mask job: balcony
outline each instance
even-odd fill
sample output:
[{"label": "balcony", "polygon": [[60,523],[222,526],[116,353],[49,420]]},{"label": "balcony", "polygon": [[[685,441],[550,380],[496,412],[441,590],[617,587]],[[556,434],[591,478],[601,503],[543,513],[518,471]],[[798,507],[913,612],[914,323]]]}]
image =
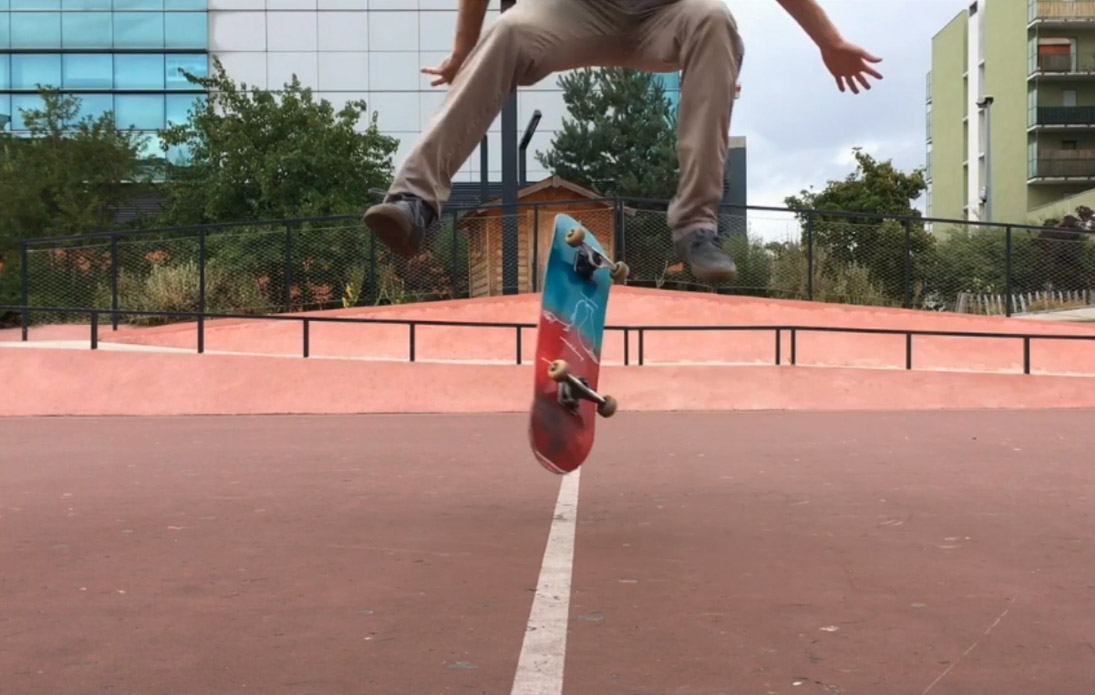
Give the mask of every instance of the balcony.
[{"label": "balcony", "polygon": [[1062,107],[1037,107],[1034,116],[1034,122],[1030,124],[1030,129],[1047,130],[1074,130],[1095,129],[1095,106],[1076,106]]},{"label": "balcony", "polygon": [[1042,54],[1037,57],[1037,61],[1033,70],[1028,77],[1046,79],[1068,79],[1090,77],[1095,77],[1095,57],[1066,55],[1067,54]]},{"label": "balcony", "polygon": [[1030,161],[1029,177],[1031,181],[1054,182],[1074,182],[1095,180],[1095,149],[1077,149],[1073,150],[1059,149],[1042,149],[1038,154],[1037,159]]},{"label": "balcony", "polygon": [[1095,25],[1095,0],[1028,0],[1028,18],[1030,26],[1038,25],[1043,26],[1073,26],[1085,24]]}]

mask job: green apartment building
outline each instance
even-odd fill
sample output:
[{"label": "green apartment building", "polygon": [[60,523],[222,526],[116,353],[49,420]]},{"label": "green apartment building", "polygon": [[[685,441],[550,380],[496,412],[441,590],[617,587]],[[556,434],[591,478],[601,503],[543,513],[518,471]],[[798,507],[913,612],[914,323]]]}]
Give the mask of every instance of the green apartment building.
[{"label": "green apartment building", "polygon": [[932,68],[927,77],[927,213],[930,217],[1026,223],[1066,214],[1082,203],[1095,207],[1095,0],[974,0],[932,39]]}]

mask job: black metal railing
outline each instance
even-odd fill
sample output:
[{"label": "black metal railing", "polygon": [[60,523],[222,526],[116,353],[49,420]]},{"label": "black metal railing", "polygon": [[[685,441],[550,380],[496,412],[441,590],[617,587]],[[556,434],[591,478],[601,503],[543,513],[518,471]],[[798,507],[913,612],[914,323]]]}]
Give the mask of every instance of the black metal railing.
[{"label": "black metal railing", "polygon": [[[951,219],[828,210],[796,210],[773,206],[721,206],[718,223],[724,242],[739,267],[737,280],[715,286],[696,279],[676,257],[666,219],[666,201],[628,198],[522,203],[514,216],[498,205],[446,209],[429,235],[422,254],[412,259],[397,258],[378,242],[357,216],[237,222],[187,227],[29,239],[21,244],[21,306],[108,311],[113,329],[125,320],[170,322],[171,311],[222,314],[267,314],[466,298],[539,291],[553,216],[565,212],[593,231],[610,255],[630,266],[630,286],[929,310],[966,311],[965,307],[1001,307],[1007,317],[1015,311],[1017,296],[1057,290],[1082,295],[1095,287],[1095,235],[1085,230]],[[1032,162],[1031,171],[1047,177],[1066,171],[1082,176],[1095,161],[1073,159]],[[36,321],[66,320],[66,313],[33,312]],[[518,251],[502,238],[515,228],[519,236]],[[15,317],[27,330],[33,313],[25,311]]]},{"label": "black metal railing", "polygon": [[1032,160],[1034,176],[1049,178],[1086,178],[1095,177],[1095,150],[1041,150],[1037,159]]},{"label": "black metal railing", "polygon": [[1071,23],[1077,22],[1095,23],[1095,3],[1090,0],[1028,0],[1028,21],[1066,22]]},{"label": "black metal railing", "polygon": [[1045,126],[1054,125],[1089,126],[1095,125],[1095,106],[1041,106],[1036,109],[1036,124]]},{"label": "black metal railing", "polygon": [[[1095,334],[1055,334],[1008,332],[961,331],[830,326],[780,325],[605,325],[605,333],[622,333],[624,366],[633,366],[630,357],[631,334],[637,337],[637,367],[646,365],[646,335],[652,333],[712,332],[730,333],[754,332],[772,332],[774,339],[774,366],[798,366],[798,342],[800,334],[815,333],[904,336],[904,370],[913,370],[914,337],[939,337],[1022,341],[1023,373],[1029,375],[1032,370],[1032,341],[1070,341],[1095,342]],[[311,354],[311,325],[318,323],[373,325],[402,325],[408,328],[407,362],[416,362],[418,345],[417,328],[423,326],[512,330],[514,334],[514,364],[523,365],[523,330],[536,330],[536,323],[455,321],[424,319],[290,315],[286,314],[258,315],[217,314],[190,312],[154,312],[165,317],[196,322],[195,351],[200,354],[205,353],[205,321],[212,319],[234,319],[295,322],[301,326],[301,358],[309,358]],[[101,317],[110,311],[51,307],[0,306],[0,311],[54,312],[89,316],[89,350],[99,350]],[[783,341],[785,334],[789,339],[789,362],[783,361]],[[127,315],[139,312],[122,311]],[[23,342],[30,338],[24,333]]]}]

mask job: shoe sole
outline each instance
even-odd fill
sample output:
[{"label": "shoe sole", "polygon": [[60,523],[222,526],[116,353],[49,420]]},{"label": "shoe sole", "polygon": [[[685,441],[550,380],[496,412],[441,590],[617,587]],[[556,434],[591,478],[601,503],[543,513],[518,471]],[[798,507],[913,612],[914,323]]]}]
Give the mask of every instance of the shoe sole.
[{"label": "shoe sole", "polygon": [[392,251],[403,258],[409,258],[417,254],[418,250],[411,246],[412,231],[408,220],[394,205],[386,204],[379,204],[369,209],[363,217],[364,224],[372,230],[378,239]]},{"label": "shoe sole", "polygon": [[692,268],[692,274],[698,279],[705,281],[732,281],[736,279],[737,275],[736,269],[722,270],[707,270]]}]

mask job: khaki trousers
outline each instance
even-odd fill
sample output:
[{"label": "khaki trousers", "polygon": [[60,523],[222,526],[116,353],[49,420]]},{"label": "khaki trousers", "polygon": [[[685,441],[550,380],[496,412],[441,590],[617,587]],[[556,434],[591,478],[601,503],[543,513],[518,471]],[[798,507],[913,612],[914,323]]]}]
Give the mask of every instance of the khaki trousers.
[{"label": "khaki trousers", "polygon": [[744,50],[735,21],[723,0],[520,0],[484,30],[478,43],[459,70],[440,109],[397,174],[390,192],[414,194],[433,206],[438,214],[451,193],[451,179],[477,147],[514,88],[534,85],[552,73],[584,67],[625,67],[651,72],[683,71],[678,118],[678,149],[681,174],[676,195],[670,204],[667,217],[675,239],[696,227],[715,227],[721,198],[734,94]]}]

